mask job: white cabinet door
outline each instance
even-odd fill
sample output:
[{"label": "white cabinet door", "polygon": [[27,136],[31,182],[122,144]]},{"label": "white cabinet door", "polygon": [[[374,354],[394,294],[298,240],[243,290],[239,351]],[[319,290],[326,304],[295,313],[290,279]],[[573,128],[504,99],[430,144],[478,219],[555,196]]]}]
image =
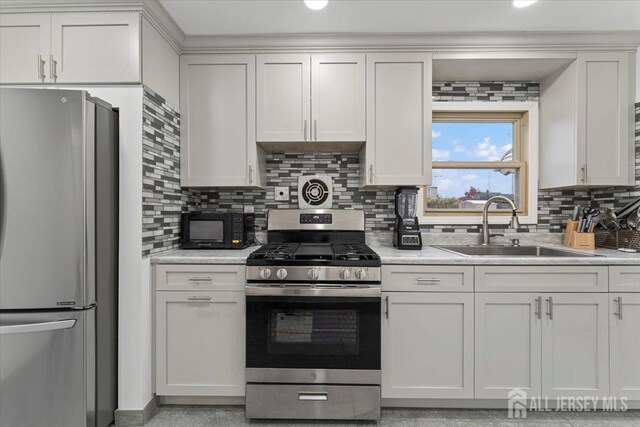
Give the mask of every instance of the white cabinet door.
[{"label": "white cabinet door", "polygon": [[389,315],[383,315],[382,334],[382,398],[473,398],[473,295],[460,293],[419,293],[383,292],[383,311]]},{"label": "white cabinet door", "polygon": [[59,83],[137,83],[141,81],[140,38],[140,13],[60,13],[51,15],[52,58],[55,62],[51,64],[51,81]]},{"label": "white cabinet door", "polygon": [[312,87],[311,91],[312,107],[312,140],[321,142],[340,141],[365,141],[365,54],[313,54],[312,59]]},{"label": "white cabinet door", "polygon": [[522,389],[530,395],[539,396],[541,391],[541,311],[542,300],[540,294],[524,293],[495,293],[491,294],[475,294],[475,398],[484,398],[506,399],[509,392],[515,388]]},{"label": "white cabinet door", "polygon": [[364,186],[422,186],[431,184],[431,128],[432,102],[431,98],[432,78],[432,55],[424,53],[378,53],[367,55],[367,142],[365,147],[366,155],[361,158],[366,162],[360,166],[366,169]]},{"label": "white cabinet door", "polygon": [[608,319],[608,294],[543,294],[544,304],[542,343],[542,394],[551,398],[562,396],[607,396],[609,391],[609,368]]},{"label": "white cabinet door", "polygon": [[310,141],[311,126],[310,121],[310,54],[274,54],[274,55],[257,55],[257,141],[262,142]]},{"label": "white cabinet door", "polygon": [[609,295],[610,313],[609,319],[610,333],[610,372],[611,376],[610,383],[611,388],[610,395],[620,397],[625,396],[630,400],[640,400],[640,294],[630,294],[622,293]]},{"label": "white cabinet door", "polygon": [[43,83],[49,74],[46,65],[49,61],[50,47],[51,14],[2,14],[0,18],[0,83]]},{"label": "white cabinet door", "polygon": [[251,55],[192,56],[186,55],[181,58],[181,91],[181,186],[186,187],[258,187],[262,185],[259,167],[259,152],[255,139],[255,57]]},{"label": "white cabinet door", "polygon": [[630,111],[633,111],[633,103],[630,95],[628,53],[580,53],[577,60],[578,70],[578,125],[577,134],[579,143],[578,164],[582,169],[580,179],[583,184],[598,185],[633,185],[632,173],[634,153],[629,123]]},{"label": "white cabinet door", "polygon": [[245,385],[244,377],[245,363],[245,297],[243,292],[187,292],[164,291],[156,293],[156,394],[163,396],[243,396]]}]

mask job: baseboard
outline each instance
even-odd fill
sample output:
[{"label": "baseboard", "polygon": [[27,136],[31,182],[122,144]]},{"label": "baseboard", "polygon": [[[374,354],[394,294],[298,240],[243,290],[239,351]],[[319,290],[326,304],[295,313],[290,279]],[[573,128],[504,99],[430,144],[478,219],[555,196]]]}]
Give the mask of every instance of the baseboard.
[{"label": "baseboard", "polygon": [[[507,409],[508,405],[508,400],[504,399],[415,399],[397,399],[383,398],[381,402],[382,408],[431,408],[474,409]],[[640,400],[626,400],[626,408],[629,410],[635,410],[640,409]],[[556,409],[555,399],[549,399],[548,406],[551,409]],[[595,406],[600,410],[603,408],[601,402]]]},{"label": "baseboard", "polygon": [[154,395],[144,408],[140,410],[126,410],[116,409],[115,414],[115,427],[143,426],[154,416],[158,409],[157,397]]},{"label": "baseboard", "polygon": [[244,396],[232,397],[220,397],[198,396],[158,396],[159,405],[208,405],[231,406],[242,406],[245,404],[245,400]]}]

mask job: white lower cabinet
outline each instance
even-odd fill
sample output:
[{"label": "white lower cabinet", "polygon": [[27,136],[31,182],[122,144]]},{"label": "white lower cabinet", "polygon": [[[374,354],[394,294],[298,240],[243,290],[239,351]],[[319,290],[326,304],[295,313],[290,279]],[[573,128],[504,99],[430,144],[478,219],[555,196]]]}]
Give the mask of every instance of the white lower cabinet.
[{"label": "white lower cabinet", "polygon": [[209,292],[199,291],[191,292],[157,291],[156,299],[156,394],[162,396],[244,396],[245,388],[244,372],[245,366],[245,297],[243,292]]},{"label": "white lower cabinet", "polygon": [[627,293],[609,294],[610,314],[609,318],[610,338],[610,372],[611,378],[610,383],[611,387],[610,395],[620,397],[625,396],[630,400],[640,400],[640,293],[633,294]]},{"label": "white lower cabinet", "polygon": [[472,293],[383,292],[382,347],[382,389],[381,393],[383,398],[473,398],[473,331],[474,327],[473,312],[473,303],[474,297]]},{"label": "white lower cabinet", "polygon": [[551,398],[562,396],[607,396],[609,391],[608,312],[608,294],[543,294],[545,308],[543,317],[542,340],[542,394]]},{"label": "white lower cabinet", "polygon": [[506,398],[509,391],[515,388],[519,388],[531,395],[541,395],[541,337],[542,321],[538,315],[542,301],[540,295],[529,293],[477,293],[475,297],[475,327],[476,331],[475,346],[475,398]]},{"label": "white lower cabinet", "polygon": [[476,398],[506,398],[509,391],[518,387],[533,396],[546,396],[550,398],[561,396],[606,396],[609,391],[608,315],[607,294],[565,293],[541,294],[525,293],[476,294]]}]

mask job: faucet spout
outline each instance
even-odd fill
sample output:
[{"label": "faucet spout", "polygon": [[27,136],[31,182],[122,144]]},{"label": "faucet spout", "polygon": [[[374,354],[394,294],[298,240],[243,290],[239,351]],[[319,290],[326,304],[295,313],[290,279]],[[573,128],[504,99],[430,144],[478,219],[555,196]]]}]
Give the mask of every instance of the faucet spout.
[{"label": "faucet spout", "polygon": [[517,208],[513,201],[506,197],[501,195],[497,195],[488,199],[483,209],[482,228],[482,245],[485,246],[490,244],[491,233],[489,233],[488,220],[488,216],[490,205],[494,203],[499,201],[508,203],[512,210],[512,217],[510,223],[510,228],[515,229],[519,228],[519,221],[517,215]]}]

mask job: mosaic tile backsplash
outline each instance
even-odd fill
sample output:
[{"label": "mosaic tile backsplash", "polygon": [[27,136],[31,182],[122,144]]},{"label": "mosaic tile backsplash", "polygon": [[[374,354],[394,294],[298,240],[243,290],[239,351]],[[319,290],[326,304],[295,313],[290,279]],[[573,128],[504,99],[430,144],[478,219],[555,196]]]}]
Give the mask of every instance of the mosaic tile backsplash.
[{"label": "mosaic tile backsplash", "polygon": [[[362,191],[358,188],[360,169],[358,153],[271,153],[267,155],[267,191],[179,189],[179,114],[159,96],[145,87],[144,108],[143,183],[144,187],[143,204],[143,250],[145,255],[177,247],[179,242],[179,220],[181,211],[192,210],[242,211],[245,205],[253,205],[256,214],[257,230],[264,230],[266,225],[266,210],[281,208],[297,208],[297,180],[300,175],[325,174],[334,178],[334,207],[365,209],[367,231],[390,231],[393,226],[393,191]],[[537,225],[523,225],[519,232],[542,232],[561,233],[567,217],[575,204],[614,207],[619,207],[640,195],[640,102],[636,106],[636,187],[615,189],[540,191],[538,206],[539,219]],[[436,101],[537,101],[539,97],[539,86],[537,82],[434,82],[432,98]],[[422,225],[423,232],[478,233],[480,226],[458,225],[453,224],[444,226]],[[290,202],[274,201],[275,186],[288,186],[290,190]],[[491,225],[497,229],[507,226]]]},{"label": "mosaic tile backsplash", "polygon": [[179,158],[180,114],[160,96],[145,86],[143,93],[143,197],[142,203],[143,207],[143,256],[149,255],[178,247],[180,236],[180,215],[182,210],[186,208],[189,195],[180,188]]}]

